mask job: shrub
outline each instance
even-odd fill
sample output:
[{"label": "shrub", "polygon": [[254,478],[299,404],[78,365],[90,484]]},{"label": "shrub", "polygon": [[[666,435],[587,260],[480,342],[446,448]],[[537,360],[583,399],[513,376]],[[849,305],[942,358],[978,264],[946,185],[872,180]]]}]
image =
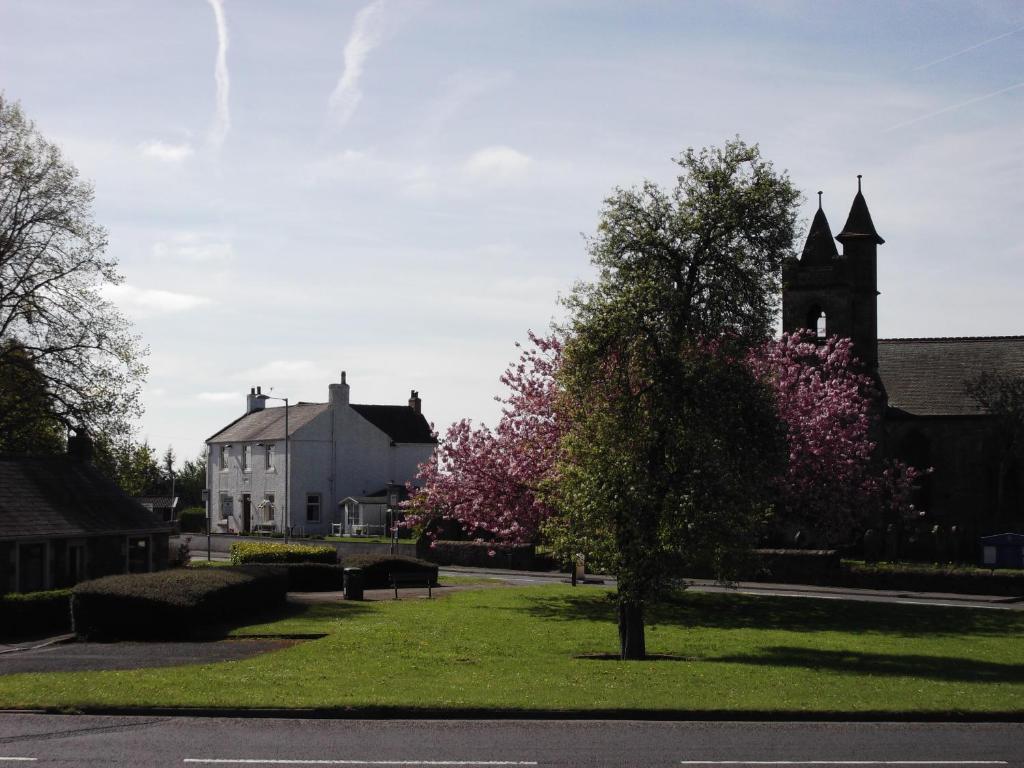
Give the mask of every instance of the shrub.
[{"label": "shrub", "polygon": [[333,547],[324,545],[314,546],[274,543],[258,541],[234,542],[231,547],[231,563],[237,565],[252,563],[272,563],[279,564],[312,562],[330,564],[336,564],[338,560],[336,551]]},{"label": "shrub", "polygon": [[39,636],[66,633],[71,630],[70,589],[25,593],[14,593],[0,596],[0,637],[8,638]]},{"label": "shrub", "polygon": [[79,635],[104,638],[173,639],[188,637],[200,629],[242,618],[283,604],[287,589],[287,576],[283,569],[264,566],[241,566],[231,568],[181,569],[144,574],[110,576],[81,583],[72,590],[72,609],[74,628]]},{"label": "shrub", "polygon": [[1013,597],[1024,596],[1024,571],[1019,570],[995,571],[971,566],[904,563],[900,564],[880,563],[868,564],[856,561],[844,561],[838,584],[844,586],[858,588],[910,591],[992,595]]},{"label": "shrub", "polygon": [[287,569],[288,592],[311,592],[340,591],[343,587],[343,567],[335,564],[315,563],[291,563],[281,566],[272,566]]},{"label": "shrub", "polygon": [[390,578],[391,574],[414,575],[422,575],[426,581],[428,577],[432,585],[437,585],[438,566],[420,559],[396,555],[352,555],[345,558],[344,566],[362,569],[364,576],[364,587],[368,589],[389,587],[391,583]]},{"label": "shrub", "polygon": [[189,507],[180,511],[178,515],[179,528],[182,533],[205,533],[206,527],[206,510],[202,507]]}]

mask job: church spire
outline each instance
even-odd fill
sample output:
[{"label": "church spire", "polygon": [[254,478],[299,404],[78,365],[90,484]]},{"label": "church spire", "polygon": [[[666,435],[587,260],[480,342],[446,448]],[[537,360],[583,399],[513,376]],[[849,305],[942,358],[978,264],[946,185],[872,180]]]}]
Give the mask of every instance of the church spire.
[{"label": "church spire", "polygon": [[822,193],[818,191],[819,207],[813,219],[801,257],[802,263],[827,263],[839,255],[831,233],[831,229],[822,207],[821,198]]},{"label": "church spire", "polygon": [[865,199],[861,190],[861,181],[862,175],[858,173],[858,191],[853,201],[847,221],[842,231],[836,236],[837,240],[844,243],[849,240],[871,238],[876,245],[884,244],[884,239],[879,236],[875,228]]}]

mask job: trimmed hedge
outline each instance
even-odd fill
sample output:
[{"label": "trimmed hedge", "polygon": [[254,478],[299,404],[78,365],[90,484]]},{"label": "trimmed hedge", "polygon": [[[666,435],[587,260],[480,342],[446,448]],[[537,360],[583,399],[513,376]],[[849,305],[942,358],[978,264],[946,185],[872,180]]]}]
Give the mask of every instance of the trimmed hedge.
[{"label": "trimmed hedge", "polygon": [[343,566],[323,563],[291,563],[281,566],[271,566],[285,568],[287,575],[289,592],[310,592],[341,591],[343,587]]},{"label": "trimmed hedge", "polygon": [[239,566],[230,568],[180,569],[144,574],[110,576],[78,584],[72,591],[73,626],[77,634],[92,638],[175,639],[186,638],[204,628],[229,622],[283,605],[287,589],[287,575],[283,569],[266,566]]},{"label": "trimmed hedge", "polygon": [[418,545],[418,553],[425,559],[440,565],[453,565],[492,568],[505,568],[519,570],[533,570],[536,566],[535,545],[527,544],[522,545],[494,544],[486,542],[439,540],[425,546]]},{"label": "trimmed hedge", "polygon": [[206,510],[202,507],[189,507],[180,511],[178,515],[179,530],[183,533],[205,533],[206,529]]},{"label": "trimmed hedge", "polygon": [[432,585],[437,586],[438,566],[420,559],[397,555],[353,555],[345,557],[344,568],[360,568],[364,576],[364,589],[386,588],[391,586],[390,574],[412,575],[422,575],[426,581],[428,577]]},{"label": "trimmed hedge", "polygon": [[1024,596],[1024,570],[992,570],[969,566],[902,563],[898,564],[880,563],[867,564],[859,561],[844,561],[838,585],[856,588],[986,595],[1013,597]]},{"label": "trimmed hedge", "polygon": [[67,633],[71,631],[71,589],[66,589],[25,593],[14,593],[0,596],[0,637],[7,639]]},{"label": "trimmed hedge", "polygon": [[230,552],[232,564],[238,565],[250,563],[270,563],[277,564],[314,562],[332,565],[338,562],[337,552],[333,547],[324,545],[314,546],[253,541],[233,542]]}]

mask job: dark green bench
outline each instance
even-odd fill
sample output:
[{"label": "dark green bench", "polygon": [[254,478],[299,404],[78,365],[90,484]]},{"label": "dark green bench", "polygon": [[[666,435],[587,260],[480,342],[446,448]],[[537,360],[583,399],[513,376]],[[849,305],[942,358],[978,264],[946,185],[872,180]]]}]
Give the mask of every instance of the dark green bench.
[{"label": "dark green bench", "polygon": [[428,590],[428,598],[432,598],[433,577],[430,573],[391,572],[389,575],[389,580],[395,593],[394,600],[399,598],[398,592],[400,588],[421,588],[425,586]]}]

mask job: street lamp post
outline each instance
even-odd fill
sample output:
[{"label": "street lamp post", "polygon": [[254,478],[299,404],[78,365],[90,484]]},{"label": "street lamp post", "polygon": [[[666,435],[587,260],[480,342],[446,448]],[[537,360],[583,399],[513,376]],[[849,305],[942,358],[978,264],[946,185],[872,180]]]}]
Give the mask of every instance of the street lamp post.
[{"label": "street lamp post", "polygon": [[283,514],[285,542],[288,542],[290,531],[290,512],[289,479],[290,475],[289,466],[290,447],[289,414],[289,399],[286,397],[275,397],[263,394],[260,394],[256,397],[265,401],[269,399],[284,401],[285,417],[285,501]]}]

